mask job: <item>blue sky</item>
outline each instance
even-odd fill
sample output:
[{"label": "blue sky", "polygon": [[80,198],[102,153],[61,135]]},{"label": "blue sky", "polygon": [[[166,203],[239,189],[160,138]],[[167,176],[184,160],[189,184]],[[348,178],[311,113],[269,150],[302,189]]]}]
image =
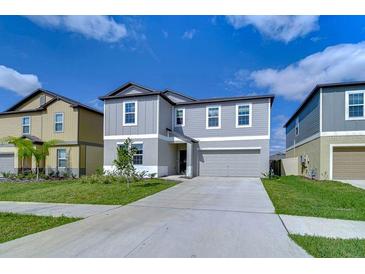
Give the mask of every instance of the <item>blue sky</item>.
[{"label": "blue sky", "polygon": [[276,98],[272,111],[272,151],[283,150],[285,137],[282,125],[298,106],[307,93],[318,83],[354,80],[365,80],[365,27],[365,16],[240,16],[236,17],[214,16],[85,16],[78,17],[62,16],[36,17],[0,16],[0,110],[4,110],[39,86],[56,92],[99,108],[102,104],[96,98],[128,81],[133,81],[155,89],[171,88],[197,98],[218,97],[274,93]]}]

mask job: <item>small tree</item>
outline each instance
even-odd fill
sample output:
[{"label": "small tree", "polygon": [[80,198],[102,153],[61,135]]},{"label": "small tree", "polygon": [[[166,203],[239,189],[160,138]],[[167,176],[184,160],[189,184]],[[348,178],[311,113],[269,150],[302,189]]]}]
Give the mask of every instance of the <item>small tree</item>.
[{"label": "small tree", "polygon": [[4,137],[4,141],[10,144],[12,144],[17,148],[18,152],[18,158],[21,160],[22,164],[22,173],[24,173],[24,162],[25,158],[33,156],[32,155],[33,148],[33,144],[30,140],[23,137],[19,137],[9,136],[5,138]]},{"label": "small tree", "polygon": [[119,174],[126,177],[127,184],[128,190],[129,188],[130,182],[136,171],[134,166],[133,163],[133,158],[137,151],[136,149],[132,147],[132,140],[129,138],[127,138],[122,145],[117,148],[117,157],[113,162],[117,170],[118,174]]},{"label": "small tree", "polygon": [[32,153],[35,159],[36,163],[36,174],[37,182],[39,179],[39,170],[40,162],[46,159],[46,158],[49,154],[49,148],[55,145],[58,141],[56,140],[52,140],[45,142],[40,146],[34,146],[32,149]]}]

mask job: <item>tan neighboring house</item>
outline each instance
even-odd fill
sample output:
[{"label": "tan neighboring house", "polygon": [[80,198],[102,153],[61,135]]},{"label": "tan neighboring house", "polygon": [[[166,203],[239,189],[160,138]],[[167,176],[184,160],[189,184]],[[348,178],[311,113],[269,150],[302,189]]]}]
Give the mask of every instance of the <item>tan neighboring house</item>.
[{"label": "tan neighboring house", "polygon": [[[286,129],[286,160],[293,159],[292,163],[297,164],[297,171],[301,175],[322,179],[345,180],[365,180],[365,82],[350,82],[348,83],[338,83],[317,85],[291,117],[284,126]],[[291,166],[291,170],[296,170],[295,166]]]},{"label": "tan neighboring house", "polygon": [[[41,164],[41,169],[45,169],[46,175],[52,172],[67,173],[76,176],[87,175],[93,173],[98,168],[102,168],[103,164],[103,113],[71,99],[43,89],[38,89],[5,111],[0,113],[0,140],[8,136],[22,136],[31,140],[36,146],[43,142],[56,139],[58,141],[57,145],[51,148],[45,162]],[[22,161],[18,158],[17,150],[14,146],[2,142],[0,145],[0,172],[18,172],[24,163],[24,168],[34,170],[36,166],[34,158]]]}]

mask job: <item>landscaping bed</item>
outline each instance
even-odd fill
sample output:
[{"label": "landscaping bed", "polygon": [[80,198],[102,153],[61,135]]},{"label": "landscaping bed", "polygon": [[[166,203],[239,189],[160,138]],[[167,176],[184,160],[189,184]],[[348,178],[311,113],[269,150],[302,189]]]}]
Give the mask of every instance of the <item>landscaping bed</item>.
[{"label": "landscaping bed", "polygon": [[57,217],[49,217],[29,215],[25,215],[9,213],[0,213],[0,243],[12,240],[31,234],[52,228],[69,223],[79,220],[81,220],[77,218]]},{"label": "landscaping bed", "polygon": [[318,181],[296,176],[286,176],[273,179],[262,179],[264,186],[269,196],[275,207],[276,213],[281,214],[321,217],[365,221],[365,190],[354,187],[350,185],[334,181]]},{"label": "landscaping bed", "polygon": [[93,175],[76,179],[72,179],[55,181],[33,182],[24,183],[6,182],[0,183],[0,201],[19,201],[60,203],[87,204],[123,205],[124,205],[135,201],[163,190],[173,186],[178,182],[160,179],[140,179],[128,185],[123,177]]},{"label": "landscaping bed", "polygon": [[293,235],[289,235],[296,243],[302,247],[311,255],[318,258],[365,258],[365,240],[353,239],[334,239],[321,237],[309,236]]}]

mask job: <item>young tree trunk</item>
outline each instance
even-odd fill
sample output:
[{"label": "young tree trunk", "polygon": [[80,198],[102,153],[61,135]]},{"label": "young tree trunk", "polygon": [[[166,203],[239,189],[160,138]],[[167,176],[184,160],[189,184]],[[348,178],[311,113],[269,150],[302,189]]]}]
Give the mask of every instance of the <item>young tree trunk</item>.
[{"label": "young tree trunk", "polygon": [[24,157],[22,157],[22,168],[21,169],[23,175],[24,173]]},{"label": "young tree trunk", "polygon": [[39,181],[39,164],[37,164],[36,171],[36,180]]}]

